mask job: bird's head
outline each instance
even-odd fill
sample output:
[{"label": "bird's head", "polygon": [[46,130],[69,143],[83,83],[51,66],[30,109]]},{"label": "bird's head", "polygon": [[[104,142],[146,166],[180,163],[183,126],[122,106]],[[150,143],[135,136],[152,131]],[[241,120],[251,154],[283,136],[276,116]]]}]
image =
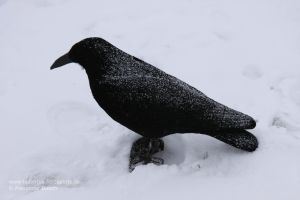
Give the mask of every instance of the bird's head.
[{"label": "bird's head", "polygon": [[[100,38],[96,38],[95,37],[91,38],[87,38],[73,45],[69,52],[60,57],[54,62],[50,68],[51,70],[62,66],[71,63],[77,63],[81,65],[86,71],[95,71],[97,67],[99,68],[103,62],[103,57],[108,49],[112,47],[112,45],[104,40]],[[94,66],[96,62],[97,66]]]}]

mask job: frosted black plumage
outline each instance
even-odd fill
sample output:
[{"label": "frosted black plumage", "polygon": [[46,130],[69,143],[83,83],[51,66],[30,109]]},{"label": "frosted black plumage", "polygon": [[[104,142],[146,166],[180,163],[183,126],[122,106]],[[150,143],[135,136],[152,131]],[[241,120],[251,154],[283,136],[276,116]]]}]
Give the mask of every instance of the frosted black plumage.
[{"label": "frosted black plumage", "polygon": [[[137,142],[143,150],[139,151],[133,144],[131,155],[131,160],[136,159],[135,165],[138,161],[150,162],[153,161],[152,157],[153,152],[157,152],[158,145],[151,145],[158,142],[163,143],[159,138],[170,134],[179,133],[200,133],[209,135],[235,147],[248,151],[253,151],[258,147],[258,142],[255,136],[244,130],[253,128],[257,125],[254,119],[247,115],[227,107],[209,98],[198,90],[182,81],[139,59],[124,52],[101,38],[87,38],[75,44],[68,53],[56,60],[51,69],[56,68],[68,63],[73,62],[80,64],[86,71],[89,81],[92,93],[98,104],[116,121],[144,137],[143,142]],[[159,150],[164,149],[160,146]]]}]

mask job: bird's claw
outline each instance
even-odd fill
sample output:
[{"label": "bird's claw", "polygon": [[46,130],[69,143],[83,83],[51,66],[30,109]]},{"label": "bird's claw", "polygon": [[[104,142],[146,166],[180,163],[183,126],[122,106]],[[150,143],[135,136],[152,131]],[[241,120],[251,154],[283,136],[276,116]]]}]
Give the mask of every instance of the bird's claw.
[{"label": "bird's claw", "polygon": [[152,157],[150,163],[152,163],[156,165],[163,165],[164,164],[164,160],[162,158],[156,157]]},{"label": "bird's claw", "polygon": [[137,165],[144,164],[152,163],[156,165],[160,165],[164,164],[164,160],[162,158],[156,157],[151,156],[156,153],[164,150],[164,142],[160,139],[141,138],[139,139],[133,143],[130,154],[129,169],[131,173]]}]

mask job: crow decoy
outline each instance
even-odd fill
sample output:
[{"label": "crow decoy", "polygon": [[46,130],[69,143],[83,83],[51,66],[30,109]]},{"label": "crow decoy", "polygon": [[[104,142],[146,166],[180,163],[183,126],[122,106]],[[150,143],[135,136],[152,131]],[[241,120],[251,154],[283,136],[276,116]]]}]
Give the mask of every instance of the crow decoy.
[{"label": "crow decoy", "polygon": [[240,149],[251,152],[255,150],[258,146],[258,141],[254,135],[244,129],[253,129],[256,125],[255,120],[250,116],[234,110],[211,99],[195,88],[182,81],[139,59],[124,52],[103,39],[94,37],[85,39],[73,45],[69,52],[57,59],[51,67],[53,69],[69,63],[79,63],[86,71],[93,96],[101,108],[113,119],[143,137],[134,142],[131,149],[129,163],[129,169],[131,172],[138,163],[149,163],[162,164],[164,160],[152,155],[164,149],[164,144],[161,138],[168,135],[178,133],[197,133],[209,135],[228,144]]}]

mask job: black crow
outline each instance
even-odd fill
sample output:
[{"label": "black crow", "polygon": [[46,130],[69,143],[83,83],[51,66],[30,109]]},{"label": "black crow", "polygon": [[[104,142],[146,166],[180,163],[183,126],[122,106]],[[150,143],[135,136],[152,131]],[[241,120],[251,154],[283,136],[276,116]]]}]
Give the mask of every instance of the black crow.
[{"label": "black crow", "polygon": [[51,67],[53,69],[72,62],[80,64],[85,70],[87,74],[93,96],[101,108],[105,110],[107,114],[122,125],[144,137],[134,142],[131,150],[129,167],[131,171],[138,162],[162,164],[163,159],[151,156],[164,148],[164,143],[160,138],[171,134],[180,133],[199,133],[208,135],[240,149],[251,152],[255,150],[258,146],[258,142],[255,136],[244,129],[253,129],[256,125],[255,120],[251,117],[221,104],[211,99],[195,88],[182,81],[139,59],[124,52],[103,39],[99,38],[87,38],[75,44],[68,53],[57,59]]}]

